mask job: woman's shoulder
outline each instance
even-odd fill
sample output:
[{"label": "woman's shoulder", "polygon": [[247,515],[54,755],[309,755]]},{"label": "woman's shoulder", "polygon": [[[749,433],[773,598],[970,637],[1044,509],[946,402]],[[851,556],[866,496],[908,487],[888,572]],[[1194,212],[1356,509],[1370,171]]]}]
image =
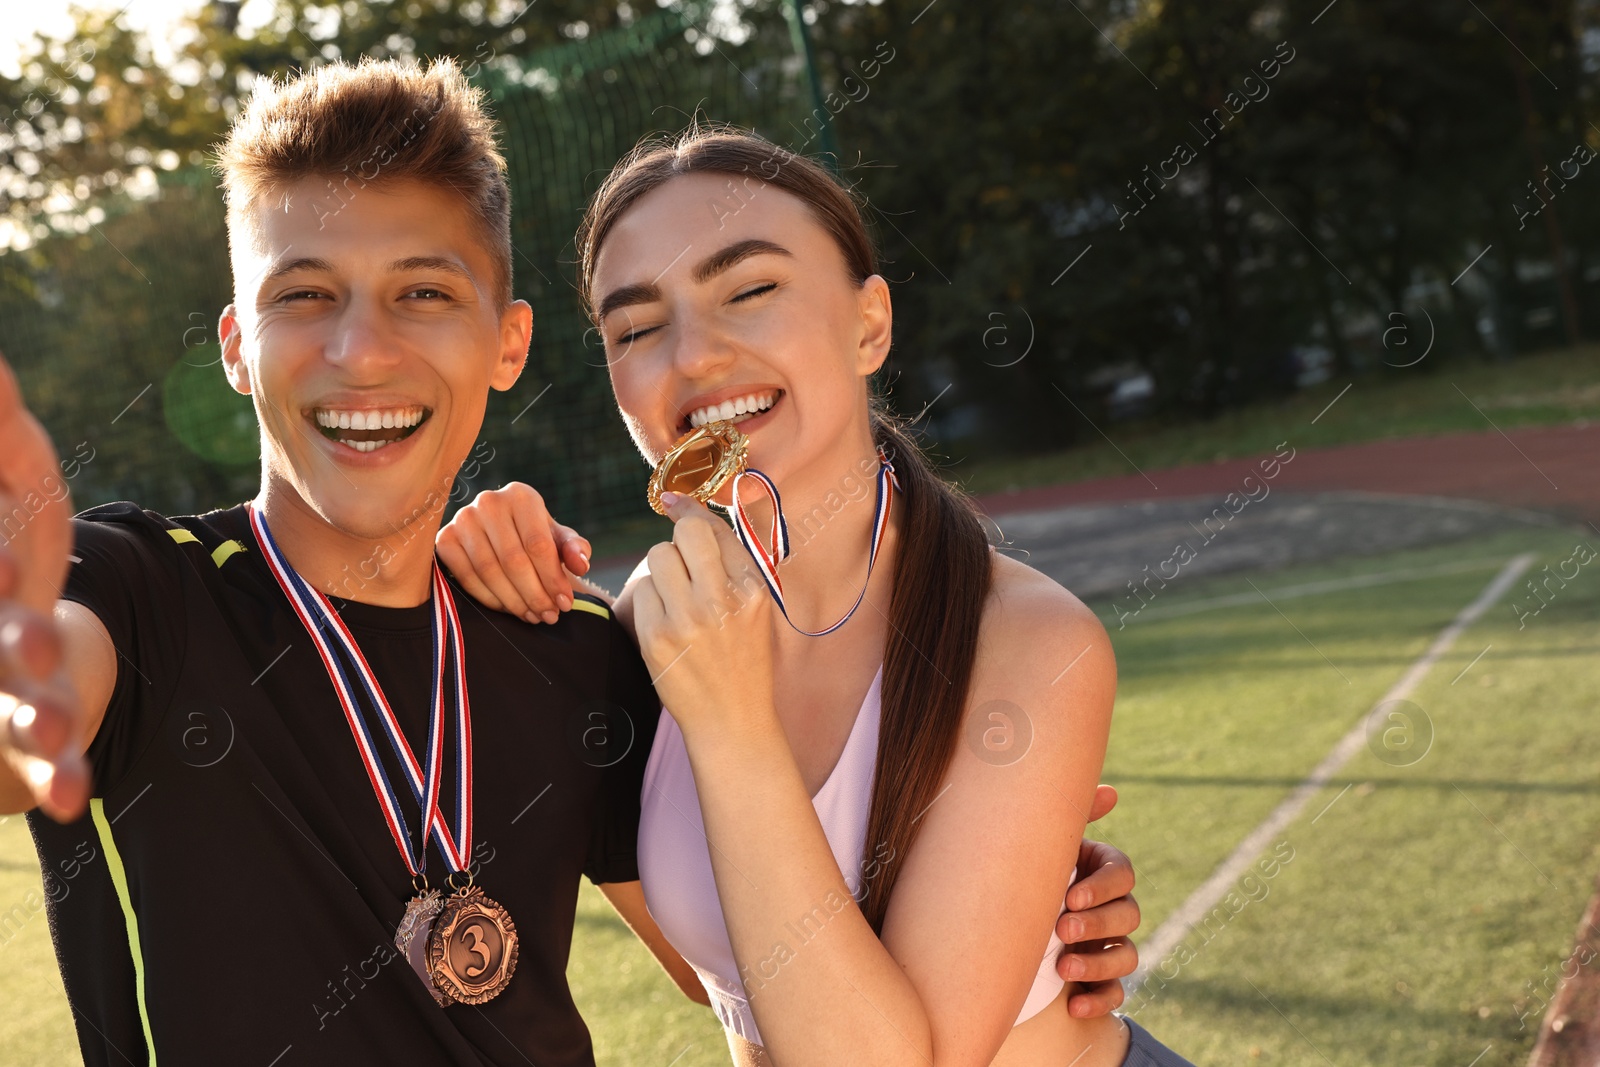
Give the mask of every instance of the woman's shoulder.
[{"label": "woman's shoulder", "polygon": [[[984,611],[973,687],[979,692],[993,685],[1042,693],[1057,690],[1063,694],[1100,681],[1115,685],[1115,661],[1108,633],[1097,615],[1074,594],[1038,570],[998,552],[994,554],[991,588]],[[1063,683],[1070,673],[1073,685]]]},{"label": "woman's shoulder", "polygon": [[1043,573],[997,551],[993,555],[991,587],[983,618],[983,626],[1001,638],[1034,634],[1046,638],[1071,637],[1095,637],[1110,644],[1104,626],[1092,610],[1070,591]]}]

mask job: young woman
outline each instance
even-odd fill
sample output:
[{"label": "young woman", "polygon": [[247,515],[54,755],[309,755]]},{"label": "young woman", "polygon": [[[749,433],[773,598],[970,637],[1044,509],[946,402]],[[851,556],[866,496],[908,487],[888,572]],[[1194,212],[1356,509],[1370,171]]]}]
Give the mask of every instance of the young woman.
[{"label": "young woman", "polygon": [[[616,602],[632,627],[666,709],[655,737],[643,797],[638,860],[648,913],[628,917],[656,949],[664,936],[703,982],[740,1065],[1103,1065],[1184,1062],[1119,1016],[1080,1017],[1067,1010],[1055,931],[1104,758],[1116,680],[1111,644],[1094,614],[1053,580],[991,549],[975,508],[933,472],[911,439],[872,400],[868,381],[889,355],[892,304],[856,201],[825,168],[742,132],[693,130],[673,143],[642,146],[617,166],[595,195],[578,236],[582,289],[603,338],[617,401],[636,444],[653,465],[691,427],[731,418],[750,439],[750,463],[780,487],[794,550],[781,569],[781,608],[729,527],[691,497],[663,497],[675,525],[672,542],[655,546]],[[505,574],[532,572],[516,531],[543,527],[542,513],[515,515],[480,498],[441,535],[439,554],[473,592],[511,605]],[[770,553],[771,503],[748,477],[739,488],[746,512]]]}]

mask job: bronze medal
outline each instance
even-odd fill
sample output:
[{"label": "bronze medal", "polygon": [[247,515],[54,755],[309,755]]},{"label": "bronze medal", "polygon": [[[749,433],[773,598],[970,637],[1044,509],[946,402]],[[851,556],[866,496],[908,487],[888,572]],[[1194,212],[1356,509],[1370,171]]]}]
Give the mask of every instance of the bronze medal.
[{"label": "bronze medal", "polygon": [[440,992],[453,1001],[475,1005],[487,1002],[502,992],[509,982],[517,964],[519,945],[515,926],[506,910],[477,887],[470,885],[449,896],[434,922],[427,939],[426,967],[432,983]]},{"label": "bronze medal", "polygon": [[647,491],[648,503],[659,514],[666,514],[659,498],[664,491],[692,496],[703,503],[707,502],[732,479],[747,470],[748,438],[729,421],[715,421],[684,434],[663,457],[651,477]]},{"label": "bronze medal", "polygon": [[436,984],[429,974],[426,957],[431,931],[443,906],[443,899],[439,890],[429,889],[408,901],[402,920],[395,934],[395,947],[407,961],[440,1006],[445,1006],[454,1002]]}]

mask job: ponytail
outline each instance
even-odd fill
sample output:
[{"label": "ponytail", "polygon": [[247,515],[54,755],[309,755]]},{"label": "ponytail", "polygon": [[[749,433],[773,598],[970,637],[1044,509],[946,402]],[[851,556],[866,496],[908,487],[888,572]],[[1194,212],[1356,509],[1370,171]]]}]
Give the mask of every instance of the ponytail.
[{"label": "ponytail", "polygon": [[938,476],[902,422],[875,406],[871,417],[874,440],[893,461],[904,509],[896,560],[883,672],[878,750],[866,838],[868,851],[860,908],[875,932],[880,933],[894,886],[919,831],[921,818],[935,801],[961,732],[976,652],[981,620],[991,583],[990,546],[978,510],[965,493]]}]

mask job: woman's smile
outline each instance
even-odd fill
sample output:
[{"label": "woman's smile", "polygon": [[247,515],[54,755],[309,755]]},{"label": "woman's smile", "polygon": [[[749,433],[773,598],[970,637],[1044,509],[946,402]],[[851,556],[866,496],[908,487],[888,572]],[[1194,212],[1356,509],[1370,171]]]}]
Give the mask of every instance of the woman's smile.
[{"label": "woman's smile", "polygon": [[767,388],[741,389],[732,398],[717,399],[697,398],[690,402],[690,412],[680,425],[680,429],[697,428],[713,421],[728,421],[740,423],[757,417],[773,408],[784,394],[784,390]]}]

